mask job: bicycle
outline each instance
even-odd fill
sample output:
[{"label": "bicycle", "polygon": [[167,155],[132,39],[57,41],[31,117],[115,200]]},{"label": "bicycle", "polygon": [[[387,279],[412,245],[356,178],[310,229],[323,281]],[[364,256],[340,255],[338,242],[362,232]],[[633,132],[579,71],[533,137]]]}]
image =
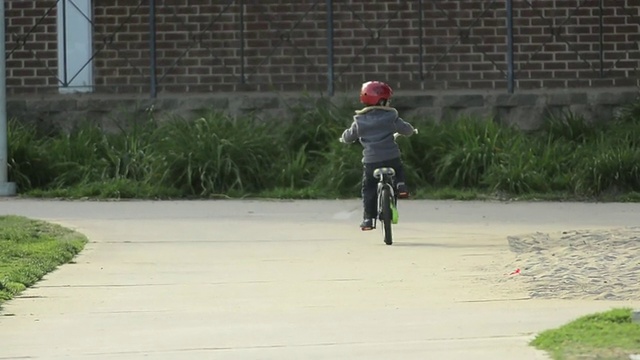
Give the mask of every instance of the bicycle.
[{"label": "bicycle", "polygon": [[[373,176],[378,179],[377,192],[377,215],[374,219],[373,228],[375,229],[379,219],[383,224],[382,230],[385,244],[389,245],[393,245],[392,224],[398,224],[399,215],[397,207],[398,199],[395,189],[395,178],[396,172],[394,168],[390,167],[383,167],[374,169]],[[395,141],[401,135],[396,132],[393,136]],[[414,134],[418,134],[418,130],[414,128]],[[338,141],[343,142],[341,138]]]},{"label": "bicycle", "polygon": [[377,216],[374,220],[373,228],[376,228],[377,222],[379,219],[383,225],[382,229],[384,242],[388,245],[393,245],[392,224],[397,224],[399,215],[398,213],[397,206],[398,197],[395,191],[395,170],[390,167],[382,167],[374,170],[373,174],[376,179],[378,179],[377,194]]},{"label": "bicycle", "polygon": [[[389,245],[393,245],[392,224],[398,224],[399,215],[397,206],[398,202],[398,197],[395,191],[395,169],[388,167],[383,167],[374,170],[373,176],[378,179],[377,194],[377,216],[374,220],[374,229],[378,218],[383,224],[382,230],[385,244]],[[393,135],[395,141],[401,135],[397,133]],[[418,134],[418,129],[414,129],[414,134]]]}]

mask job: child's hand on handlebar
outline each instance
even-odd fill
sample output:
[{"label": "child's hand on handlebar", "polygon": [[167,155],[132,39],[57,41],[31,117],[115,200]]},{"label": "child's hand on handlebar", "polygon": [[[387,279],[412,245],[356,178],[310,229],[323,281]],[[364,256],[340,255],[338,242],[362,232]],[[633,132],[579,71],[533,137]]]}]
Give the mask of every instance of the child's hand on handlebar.
[{"label": "child's hand on handlebar", "polygon": [[[393,134],[394,139],[395,141],[398,137],[402,136],[402,135],[396,132],[396,133]],[[414,134],[418,134],[418,129],[414,129],[413,132]]]}]

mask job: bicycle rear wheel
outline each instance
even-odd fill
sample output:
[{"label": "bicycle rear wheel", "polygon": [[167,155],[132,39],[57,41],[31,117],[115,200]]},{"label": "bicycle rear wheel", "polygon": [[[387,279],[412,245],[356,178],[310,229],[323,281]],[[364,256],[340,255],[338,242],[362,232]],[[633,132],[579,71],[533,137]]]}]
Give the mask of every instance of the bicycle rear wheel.
[{"label": "bicycle rear wheel", "polygon": [[383,229],[384,241],[386,245],[392,245],[393,241],[392,236],[392,212],[391,205],[392,197],[390,189],[386,186],[381,189],[381,220],[383,224]]}]

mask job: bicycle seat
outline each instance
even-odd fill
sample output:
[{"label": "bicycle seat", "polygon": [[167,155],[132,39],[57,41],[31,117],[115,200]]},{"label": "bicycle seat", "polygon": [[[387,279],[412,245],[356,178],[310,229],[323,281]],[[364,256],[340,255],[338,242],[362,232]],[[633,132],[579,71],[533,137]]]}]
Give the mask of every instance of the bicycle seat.
[{"label": "bicycle seat", "polygon": [[375,178],[380,179],[383,175],[395,176],[396,173],[394,169],[390,167],[381,167],[383,168],[378,168],[374,170],[373,174]]}]

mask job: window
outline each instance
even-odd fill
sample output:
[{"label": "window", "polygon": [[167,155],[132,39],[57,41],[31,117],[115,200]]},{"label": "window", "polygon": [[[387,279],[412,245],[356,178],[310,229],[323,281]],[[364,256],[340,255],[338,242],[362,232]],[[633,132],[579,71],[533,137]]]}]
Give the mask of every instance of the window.
[{"label": "window", "polygon": [[59,0],[57,9],[58,57],[58,77],[60,81],[59,93],[89,92],[93,91],[92,34],[92,13],[91,0]]}]

